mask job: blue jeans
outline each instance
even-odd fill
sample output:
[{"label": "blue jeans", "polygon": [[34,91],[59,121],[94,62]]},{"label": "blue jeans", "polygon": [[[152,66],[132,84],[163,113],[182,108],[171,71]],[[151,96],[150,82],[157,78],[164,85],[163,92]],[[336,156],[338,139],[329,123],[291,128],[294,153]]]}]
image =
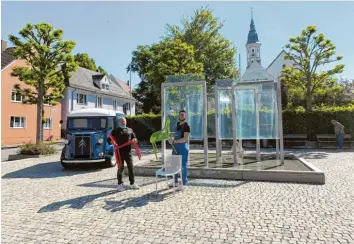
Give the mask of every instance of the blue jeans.
[{"label": "blue jeans", "polygon": [[342,149],[343,146],[344,134],[345,133],[341,133],[337,135],[336,138],[336,143],[338,148]]},{"label": "blue jeans", "polygon": [[[187,183],[187,168],[188,156],[189,152],[187,149],[186,151],[180,154],[178,154],[182,156],[182,179],[183,185],[186,185]],[[178,181],[178,174],[176,174],[175,177],[175,182],[177,185]]]}]

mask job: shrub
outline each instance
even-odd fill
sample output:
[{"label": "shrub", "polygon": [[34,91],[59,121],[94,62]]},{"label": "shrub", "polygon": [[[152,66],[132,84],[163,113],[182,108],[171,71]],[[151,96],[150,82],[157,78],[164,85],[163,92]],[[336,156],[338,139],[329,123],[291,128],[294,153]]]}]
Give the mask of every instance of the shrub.
[{"label": "shrub", "polygon": [[55,149],[52,145],[45,143],[38,144],[32,143],[31,142],[20,146],[19,148],[19,152],[20,154],[31,155],[48,155],[53,154],[57,151]]},{"label": "shrub", "polygon": [[[345,133],[354,135],[354,106],[340,107],[322,107],[316,108],[310,112],[305,111],[301,106],[293,110],[287,109],[283,111],[283,130],[284,134],[307,134],[309,140],[314,140],[316,134],[333,134],[334,130],[330,120],[334,119],[337,120],[345,126]],[[152,133],[158,130],[161,130],[161,114],[143,114],[128,118],[128,125],[132,127],[140,141],[148,141]],[[208,110],[208,137],[215,137],[215,110]]]}]

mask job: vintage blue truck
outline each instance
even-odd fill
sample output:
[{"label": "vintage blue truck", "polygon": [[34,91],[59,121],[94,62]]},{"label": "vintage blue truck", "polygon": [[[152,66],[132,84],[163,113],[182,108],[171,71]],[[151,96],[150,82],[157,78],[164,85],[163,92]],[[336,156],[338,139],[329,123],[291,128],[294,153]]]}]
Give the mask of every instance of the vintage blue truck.
[{"label": "vintage blue truck", "polygon": [[119,127],[119,122],[120,118],[125,117],[124,113],[100,108],[87,108],[72,111],[67,118],[65,146],[62,151],[61,158],[61,165],[65,168],[78,164],[97,163],[108,167],[113,166],[117,163],[114,156],[112,144],[107,139],[107,134],[110,134],[113,129]]}]

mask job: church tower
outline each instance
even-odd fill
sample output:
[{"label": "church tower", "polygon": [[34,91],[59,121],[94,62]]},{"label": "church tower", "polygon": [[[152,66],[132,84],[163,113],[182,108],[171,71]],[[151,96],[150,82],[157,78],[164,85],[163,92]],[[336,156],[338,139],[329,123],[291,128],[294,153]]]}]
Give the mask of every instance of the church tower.
[{"label": "church tower", "polygon": [[247,68],[255,61],[257,61],[260,65],[261,63],[260,52],[260,48],[261,44],[258,39],[258,35],[256,31],[254,22],[253,17],[253,11],[251,7],[251,18],[250,29],[248,34],[247,45],[246,43],[247,55]]}]

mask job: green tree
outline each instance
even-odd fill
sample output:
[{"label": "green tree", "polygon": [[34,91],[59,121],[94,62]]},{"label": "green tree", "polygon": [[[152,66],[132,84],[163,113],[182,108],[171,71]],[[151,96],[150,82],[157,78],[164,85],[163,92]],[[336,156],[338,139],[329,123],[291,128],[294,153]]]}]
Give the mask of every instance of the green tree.
[{"label": "green tree", "polygon": [[326,38],[324,34],[317,34],[317,28],[314,26],[307,26],[307,28],[302,31],[300,35],[289,39],[290,43],[286,45],[286,54],[285,59],[294,61],[294,65],[289,67],[285,67],[282,71],[283,74],[282,79],[288,89],[289,94],[293,97],[305,100],[305,106],[308,111],[312,110],[313,106],[314,96],[319,95],[330,94],[341,89],[336,86],[337,80],[334,75],[344,72],[344,64],[337,64],[331,69],[324,71],[318,71],[323,66],[340,60],[344,57],[340,56],[334,57],[337,49],[330,39]]},{"label": "green tree", "polygon": [[107,75],[109,74],[100,66],[98,66],[96,71],[102,74]]},{"label": "green tree", "polygon": [[159,113],[160,111],[161,97],[159,93],[156,90],[153,84],[150,83],[145,81],[141,81],[136,89],[134,89],[132,94],[134,98],[135,98],[139,101],[137,104],[136,108],[136,112],[137,114],[153,112],[154,113]]},{"label": "green tree", "polygon": [[93,58],[89,57],[90,56],[86,53],[78,53],[74,55],[75,61],[76,63],[77,61],[78,66],[94,71],[98,72],[105,75],[108,75],[108,73],[100,66],[97,67],[96,63]]},{"label": "green tree", "polygon": [[219,22],[218,18],[214,17],[212,11],[206,7],[201,8],[196,10],[193,16],[182,19],[182,27],[175,25],[167,25],[167,30],[165,39],[169,40],[180,39],[185,42],[194,47],[194,57],[196,61],[203,63],[204,75],[209,88],[214,85],[216,79],[236,78],[239,73],[235,63],[236,49],[229,40],[226,39],[220,32],[223,26],[224,22]]},{"label": "green tree", "polygon": [[60,29],[54,29],[49,23],[40,23],[35,25],[28,23],[23,29],[19,31],[19,37],[13,35],[9,35],[9,40],[15,45],[12,53],[16,59],[23,59],[27,61],[28,66],[24,67],[14,67],[11,75],[17,77],[23,82],[31,88],[21,88],[20,83],[14,86],[16,90],[24,96],[23,103],[30,104],[37,104],[37,123],[36,144],[43,142],[43,104],[48,103],[54,105],[63,97],[63,91],[65,88],[65,78],[69,77],[69,72],[75,71],[77,66],[71,53],[75,46],[75,41],[63,41],[63,37],[64,31]]},{"label": "green tree", "polygon": [[[214,84],[216,79],[231,78],[235,78],[239,77],[239,72],[235,64],[235,60],[236,48],[232,46],[231,42],[224,37],[220,32],[223,25],[213,16],[213,12],[206,8],[201,8],[194,12],[193,16],[182,20],[182,27],[175,25],[166,25],[166,35],[162,37],[161,42],[151,46],[145,45],[141,45],[133,52],[132,65],[132,71],[137,72],[141,79],[148,83],[154,84],[154,86],[141,83],[140,92],[146,92],[142,97],[160,97],[160,84],[165,81],[164,75],[171,75],[188,74],[202,76],[207,83],[209,92]],[[202,73],[193,73],[188,69],[189,73],[185,70],[182,72],[176,71],[176,66],[168,72],[165,59],[162,66],[153,66],[163,59],[161,55],[157,57],[158,52],[156,52],[162,44],[167,45],[173,41],[177,45],[187,47],[193,51],[194,63],[198,64],[202,64]],[[180,52],[172,52],[166,49],[167,56],[178,55],[171,57],[174,62],[181,60],[182,56]],[[187,58],[183,58],[184,60],[191,59],[191,57]],[[158,106],[158,100],[154,103]],[[165,72],[156,72],[156,70],[163,71]],[[129,66],[127,70],[129,73]],[[139,100],[139,97],[135,97]]]},{"label": "green tree", "polygon": [[[155,111],[160,108],[160,91],[161,83],[166,82],[167,76],[172,75],[192,74],[199,76],[203,76],[203,64],[194,60],[194,47],[183,42],[179,39],[173,40],[163,40],[159,43],[148,46],[138,46],[137,50],[133,52],[132,71],[138,72],[139,76],[144,80],[139,84],[134,97],[143,104],[144,102],[143,111],[147,113],[151,111],[153,107]],[[157,98],[150,102],[145,99],[151,99]]]},{"label": "green tree", "polygon": [[74,58],[78,65],[79,66],[83,68],[90,69],[88,70],[96,71],[97,69],[96,63],[92,57],[91,59],[87,53],[78,53],[76,54],[75,54]]}]

